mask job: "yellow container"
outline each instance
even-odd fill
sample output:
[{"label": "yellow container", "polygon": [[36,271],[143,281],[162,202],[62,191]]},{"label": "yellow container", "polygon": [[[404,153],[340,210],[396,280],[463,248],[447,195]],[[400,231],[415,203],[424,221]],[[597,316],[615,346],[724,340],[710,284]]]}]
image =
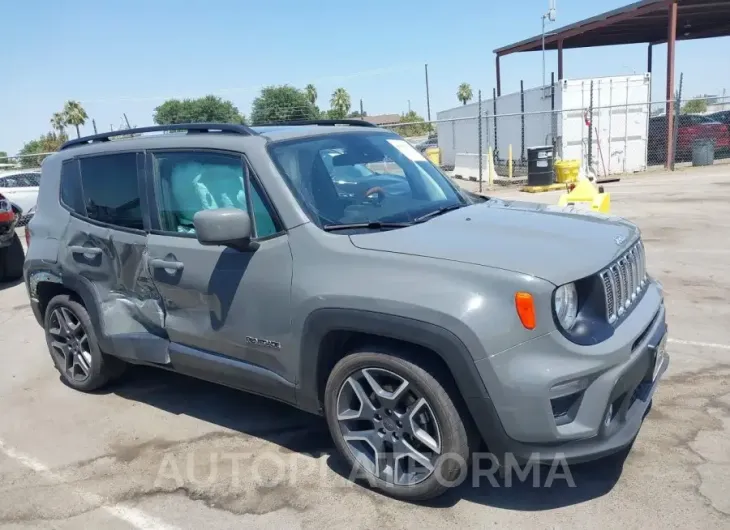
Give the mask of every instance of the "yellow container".
[{"label": "yellow container", "polygon": [[437,166],[440,166],[440,149],[437,147],[430,147],[425,150],[425,155],[431,162]]},{"label": "yellow container", "polygon": [[556,178],[557,183],[568,183],[577,181],[580,168],[580,160],[559,160],[554,163]]}]

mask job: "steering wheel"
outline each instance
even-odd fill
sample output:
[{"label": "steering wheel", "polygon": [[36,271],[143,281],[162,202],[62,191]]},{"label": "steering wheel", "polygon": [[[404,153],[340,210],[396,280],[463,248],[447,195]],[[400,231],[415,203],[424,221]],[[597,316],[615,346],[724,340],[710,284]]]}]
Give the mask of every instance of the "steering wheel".
[{"label": "steering wheel", "polygon": [[366,201],[373,204],[378,206],[382,203],[386,196],[385,191],[380,186],[376,186],[367,190],[364,194]]}]

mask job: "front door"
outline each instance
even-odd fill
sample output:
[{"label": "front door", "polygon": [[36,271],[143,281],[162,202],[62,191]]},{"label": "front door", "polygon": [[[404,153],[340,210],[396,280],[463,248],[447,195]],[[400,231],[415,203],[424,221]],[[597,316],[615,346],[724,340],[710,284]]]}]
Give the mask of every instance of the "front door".
[{"label": "front door", "polygon": [[[292,277],[292,259],[287,235],[248,164],[239,154],[211,151],[174,151],[150,152],[148,160],[156,197],[151,224],[158,224],[148,238],[149,265],[153,280],[163,299],[165,310],[165,327],[174,353],[176,346],[186,359],[200,355],[209,366],[211,361],[234,371],[242,367],[260,374],[262,369],[290,382],[294,381],[295,368],[291,361],[290,293]],[[244,252],[221,246],[203,246],[197,241],[192,220],[197,210],[233,207],[247,210],[251,216],[257,249]]]}]

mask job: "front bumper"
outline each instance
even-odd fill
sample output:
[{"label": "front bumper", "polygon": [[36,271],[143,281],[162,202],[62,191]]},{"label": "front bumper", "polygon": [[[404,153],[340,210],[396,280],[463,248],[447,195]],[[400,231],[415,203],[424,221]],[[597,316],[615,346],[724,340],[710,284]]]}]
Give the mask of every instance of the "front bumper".
[{"label": "front bumper", "polygon": [[[664,347],[667,335],[665,312],[660,290],[654,285],[607,344],[593,346],[582,352],[562,342],[563,338],[550,334],[478,362],[477,366],[490,394],[487,411],[477,422],[491,452],[501,460],[511,457],[520,462],[535,461],[549,464],[560,458],[571,463],[592,460],[617,452],[631,444],[638,433],[660,379],[667,368],[669,360]],[[556,416],[551,391],[567,381],[581,381],[569,418]],[[489,384],[490,378],[496,378],[502,385]],[[482,422],[487,422],[492,425],[488,428]]]}]

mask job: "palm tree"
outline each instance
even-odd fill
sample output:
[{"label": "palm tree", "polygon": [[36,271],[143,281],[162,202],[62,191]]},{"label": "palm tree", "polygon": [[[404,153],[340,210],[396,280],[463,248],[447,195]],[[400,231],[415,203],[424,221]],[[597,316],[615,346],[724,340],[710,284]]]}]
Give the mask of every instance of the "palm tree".
[{"label": "palm tree", "polygon": [[473,92],[471,86],[467,83],[463,83],[459,85],[457,92],[457,97],[460,102],[464,105],[473,98]]},{"label": "palm tree", "polygon": [[305,87],[305,91],[307,99],[312,105],[315,105],[318,96],[316,88],[313,84],[309,84]]},{"label": "palm tree", "polygon": [[79,126],[84,125],[88,117],[87,113],[78,101],[69,100],[65,104],[63,112],[65,116],[65,122],[69,125],[75,126],[78,138],[80,136]]},{"label": "palm tree", "polygon": [[59,135],[62,135],[67,124],[65,114],[62,112],[57,112],[52,115],[50,122],[53,130],[58,131]]},{"label": "palm tree", "polygon": [[351,101],[350,96],[344,88],[337,88],[332,95],[330,103],[332,110],[339,116],[343,118],[347,115],[351,107]]}]

